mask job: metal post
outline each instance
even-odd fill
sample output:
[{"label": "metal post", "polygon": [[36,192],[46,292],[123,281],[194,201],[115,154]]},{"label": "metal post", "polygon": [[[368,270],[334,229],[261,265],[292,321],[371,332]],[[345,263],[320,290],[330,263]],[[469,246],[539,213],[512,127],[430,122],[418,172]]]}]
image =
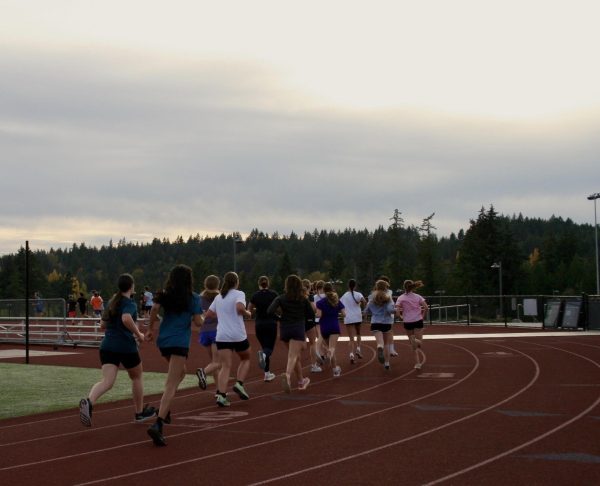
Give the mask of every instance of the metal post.
[{"label": "metal post", "polygon": [[26,354],[26,364],[29,364],[29,300],[29,241],[26,241],[25,252],[25,310],[26,332],[25,346]]},{"label": "metal post", "polygon": [[594,217],[595,239],[595,249],[596,271],[596,295],[600,295],[600,278],[599,267],[598,244],[598,232],[597,219],[596,200],[600,197],[600,193],[596,193],[591,195],[586,199],[594,201]]},{"label": "metal post", "polygon": [[502,284],[502,262],[500,261],[497,263],[492,264],[491,268],[497,268],[499,271],[499,295],[500,315],[504,317],[503,300],[503,296],[502,298],[503,293]]}]

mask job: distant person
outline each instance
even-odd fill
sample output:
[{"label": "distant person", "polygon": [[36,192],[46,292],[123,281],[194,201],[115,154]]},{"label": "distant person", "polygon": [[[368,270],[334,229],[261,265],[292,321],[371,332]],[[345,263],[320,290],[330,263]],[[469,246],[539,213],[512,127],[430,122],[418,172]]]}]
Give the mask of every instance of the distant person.
[{"label": "distant person", "polygon": [[[156,342],[161,354],[168,361],[168,371],[164,390],[161,400],[157,420],[147,431],[156,446],[165,446],[166,442],[163,435],[163,424],[171,422],[170,413],[171,403],[179,385],[185,376],[186,372],[186,361],[188,357],[190,345],[192,323],[196,328],[202,325],[202,309],[199,295],[193,291],[193,281],[191,268],[185,265],[176,265],[170,272],[163,291],[157,292],[151,312],[146,339],[152,341],[158,329],[158,335]],[[163,314],[162,320],[158,317],[161,310]]]},{"label": "distant person", "polygon": [[44,302],[39,292],[35,292],[34,295],[34,302],[33,304],[34,310],[36,317],[42,317],[44,314]]},{"label": "distant person", "polygon": [[[205,368],[198,368],[196,372],[199,382],[199,387],[204,390],[207,388],[207,375],[214,375],[214,382],[217,383],[216,374],[220,369],[221,365],[219,361],[216,343],[218,320],[215,316],[211,318],[205,318],[199,336],[199,343],[208,350],[210,362]],[[203,310],[208,310],[214,300],[219,293],[220,278],[214,275],[208,275],[204,281],[204,289],[200,295],[201,301],[201,306]]]},{"label": "distant person", "polygon": [[67,303],[67,317],[72,318],[76,318],[77,316],[77,300],[76,302],[75,297],[72,293],[68,298]]},{"label": "distant person", "polygon": [[[327,349],[325,341],[322,337],[320,330],[320,326],[316,326],[317,338],[317,351],[316,356],[318,363],[322,365],[324,363],[327,353]],[[313,308],[316,314],[317,306],[318,302],[326,297],[323,288],[325,283],[323,280],[319,280],[314,283],[314,292],[312,296],[312,300]],[[315,318],[315,323],[319,325],[320,318],[317,314]]]},{"label": "distant person", "polygon": [[93,309],[94,316],[99,317],[102,315],[104,305],[102,297],[101,297],[97,291],[93,291],[93,295],[90,300],[90,304],[92,307],[92,311]]},{"label": "distant person", "polygon": [[88,317],[87,314],[87,299],[82,292],[79,293],[79,297],[77,300],[79,311],[81,317]]},{"label": "distant person", "polygon": [[344,305],[340,300],[331,282],[326,282],[323,287],[323,291],[326,297],[317,302],[317,317],[319,317],[319,325],[322,337],[328,349],[327,354],[332,367],[334,377],[339,377],[341,374],[341,368],[337,363],[337,358],[335,353],[337,342],[340,336],[339,315],[345,316],[345,309]]},{"label": "distant person", "polygon": [[239,276],[234,272],[227,272],[224,277],[220,292],[214,300],[206,314],[206,318],[218,318],[216,344],[221,368],[218,375],[216,402],[219,407],[227,407],[231,405],[227,397],[227,389],[234,351],[240,359],[236,374],[236,381],[232,389],[243,401],[250,398],[244,386],[244,382],[250,367],[250,345],[248,340],[243,317],[251,317],[250,313],[246,308],[245,293],[239,290]]},{"label": "distant person", "polygon": [[267,311],[271,314],[278,314],[280,323],[280,338],[288,349],[288,356],[286,370],[282,375],[282,386],[286,393],[291,393],[291,376],[295,371],[299,390],[305,390],[311,382],[309,378],[303,376],[300,360],[300,355],[306,344],[305,326],[308,319],[314,319],[314,311],[304,292],[301,279],[296,275],[289,275],[285,281],[284,293],[280,295],[272,302]]},{"label": "distant person", "polygon": [[390,354],[390,342],[393,337],[392,331],[394,304],[391,296],[388,291],[388,283],[383,280],[378,280],[372,293],[366,308],[367,312],[371,313],[371,330],[375,336],[377,345],[377,357],[379,362],[384,365],[385,370],[390,370],[389,358]]},{"label": "distant person", "polygon": [[[393,335],[394,337],[393,323],[392,319],[391,339],[388,345],[389,349],[389,355],[393,357],[397,357],[398,353],[395,348]],[[382,275],[376,280],[380,280],[385,282],[387,286],[387,292],[392,300],[393,303],[393,293],[390,287],[390,278],[384,275]],[[369,301],[371,299],[372,293],[369,297]]]},{"label": "distant person", "polygon": [[257,339],[261,345],[261,350],[258,351],[258,355],[259,367],[264,370],[264,381],[269,382],[275,378],[275,374],[270,371],[270,358],[274,349],[277,336],[277,325],[276,316],[267,312],[270,305],[277,297],[277,293],[269,288],[269,279],[265,276],[261,276],[258,281],[259,290],[252,295],[248,308],[251,313],[256,311],[255,324],[255,332]]},{"label": "distant person", "polygon": [[102,368],[102,380],[92,387],[87,398],[83,398],[80,402],[80,421],[85,426],[91,426],[93,407],[101,396],[112,388],[117,376],[120,363],[126,369],[132,384],[132,394],[135,411],[134,418],[136,422],[142,422],[155,415],[157,410],[153,407],[144,406],[143,401],[144,396],[143,389],[142,365],[137,344],[143,342],[145,336],[139,330],[136,324],[137,316],[137,307],[131,297],[134,287],[134,281],[132,276],[128,274],[122,274],[117,281],[118,290],[110,300],[108,308],[102,317],[101,328],[105,333],[99,351]]},{"label": "distant person", "polygon": [[149,317],[150,315],[150,311],[153,305],[153,294],[150,290],[148,286],[145,286],[145,288],[142,297],[143,301],[143,305],[144,317]]},{"label": "distant person", "polygon": [[403,321],[403,325],[414,353],[415,359],[414,369],[420,370],[426,359],[424,352],[422,351],[423,329],[423,320],[428,310],[428,306],[424,298],[413,291],[423,286],[422,281],[405,280],[403,285],[404,289],[404,293],[398,297],[395,306]]},{"label": "distant person", "polygon": [[322,365],[322,359],[318,350],[318,343],[319,335],[317,331],[318,327],[315,318],[316,307],[314,306],[313,299],[312,285],[309,279],[303,279],[302,282],[303,290],[303,294],[309,301],[311,303],[311,307],[313,311],[312,315],[307,316],[305,323],[305,332],[309,345],[309,358],[311,362],[311,372],[314,373],[322,372],[321,363]]},{"label": "distant person", "polygon": [[339,299],[345,307],[345,312],[344,323],[348,333],[350,348],[350,352],[349,357],[352,365],[355,361],[355,357],[362,358],[361,344],[362,309],[366,304],[366,300],[361,292],[356,291],[356,282],[353,278],[348,281],[348,290]]}]

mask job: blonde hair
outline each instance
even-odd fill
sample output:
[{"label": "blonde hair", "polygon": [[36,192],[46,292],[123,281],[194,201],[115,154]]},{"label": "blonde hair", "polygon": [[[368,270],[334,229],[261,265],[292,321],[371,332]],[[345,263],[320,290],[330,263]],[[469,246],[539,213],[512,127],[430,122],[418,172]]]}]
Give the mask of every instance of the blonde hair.
[{"label": "blonde hair", "polygon": [[204,289],[201,294],[201,296],[209,298],[214,298],[219,293],[219,289],[220,281],[219,277],[215,275],[208,275],[204,280]]},{"label": "blonde hair", "polygon": [[380,306],[384,305],[389,302],[391,298],[388,292],[389,284],[384,280],[378,280],[375,284],[374,290],[373,301],[376,305]]},{"label": "blonde hair", "polygon": [[409,280],[405,280],[403,286],[406,293],[411,292],[419,288],[424,286],[423,282],[420,280],[415,281]]},{"label": "blonde hair", "polygon": [[332,283],[328,282],[324,283],[323,290],[326,296],[327,300],[332,307],[336,307],[337,306],[339,302],[339,298],[334,288]]}]

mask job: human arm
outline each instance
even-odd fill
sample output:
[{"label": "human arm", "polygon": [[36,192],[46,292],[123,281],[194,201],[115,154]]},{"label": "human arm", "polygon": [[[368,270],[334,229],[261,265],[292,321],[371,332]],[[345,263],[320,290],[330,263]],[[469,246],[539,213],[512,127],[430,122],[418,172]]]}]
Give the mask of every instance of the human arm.
[{"label": "human arm", "polygon": [[143,341],[145,337],[143,333],[139,330],[131,314],[125,313],[121,315],[121,320],[123,324],[139,341]]},{"label": "human arm", "polygon": [[147,329],[146,336],[146,340],[153,341],[155,334],[160,326],[160,318],[159,316],[160,304],[156,303],[152,307],[150,312],[150,316],[149,323]]},{"label": "human arm", "polygon": [[246,305],[245,304],[241,302],[237,302],[236,305],[236,312],[243,317],[251,318],[251,312],[246,309]]},{"label": "human arm", "polygon": [[270,315],[275,315],[280,313],[280,298],[276,297],[271,303],[268,308],[266,312]]},{"label": "human arm", "polygon": [[429,308],[424,298],[421,302],[421,314],[423,319],[424,319],[427,313]]}]

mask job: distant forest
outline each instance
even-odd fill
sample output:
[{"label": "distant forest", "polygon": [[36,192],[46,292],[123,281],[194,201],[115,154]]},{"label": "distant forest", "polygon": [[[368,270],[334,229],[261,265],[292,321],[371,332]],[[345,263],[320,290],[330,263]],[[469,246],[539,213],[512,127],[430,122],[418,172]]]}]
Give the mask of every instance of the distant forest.
[{"label": "distant forest", "polygon": [[[193,270],[196,288],[200,290],[205,277],[210,274],[222,275],[234,268],[234,244],[235,248],[235,266],[241,278],[241,289],[249,293],[254,291],[259,275],[269,275],[273,289],[281,290],[286,276],[295,272],[304,278],[339,281],[341,291],[350,277],[357,280],[359,290],[368,291],[377,277],[385,273],[390,279],[394,290],[399,289],[406,278],[424,281],[423,295],[498,295],[499,271],[491,265],[502,262],[502,293],[526,295],[595,293],[594,227],[588,224],[579,225],[568,219],[553,216],[548,220],[499,215],[491,205],[481,210],[468,229],[439,239],[435,232],[435,213],[424,219],[420,227],[405,225],[401,211],[394,210],[388,227],[381,226],[374,231],[351,229],[340,231],[316,230],[299,235],[293,232],[288,235],[270,234],[255,229],[244,239],[238,234],[203,237],[198,234],[187,238],[158,239],[142,244],[123,240],[97,248],[82,243],[67,249],[31,252],[30,289],[46,298],[63,297],[82,291],[87,297],[92,290],[98,290],[106,298],[113,294],[118,275],[127,271],[134,276],[138,293],[147,285],[153,290],[161,289],[172,265],[180,263],[189,265]],[[24,298],[25,251],[22,247],[17,253],[0,257],[0,298]]]}]

